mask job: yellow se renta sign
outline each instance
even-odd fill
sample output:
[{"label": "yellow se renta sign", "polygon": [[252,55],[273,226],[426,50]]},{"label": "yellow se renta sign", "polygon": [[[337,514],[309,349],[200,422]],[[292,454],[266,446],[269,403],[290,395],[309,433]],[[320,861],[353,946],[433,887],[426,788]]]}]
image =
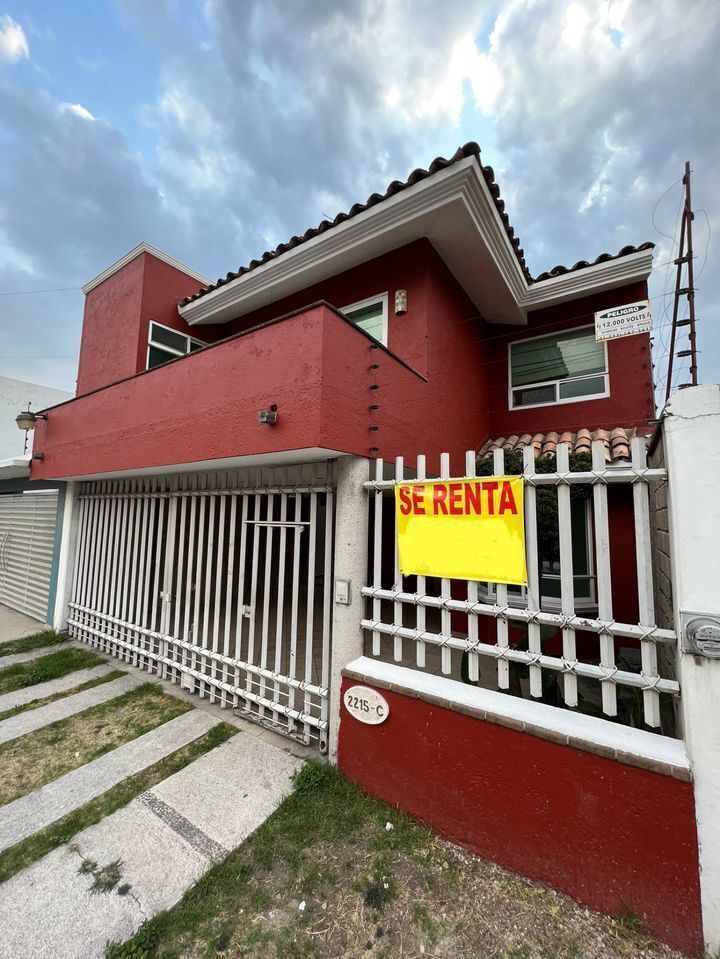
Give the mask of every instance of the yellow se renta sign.
[{"label": "yellow se renta sign", "polygon": [[399,567],[403,574],[485,581],[522,585],[527,581],[526,567],[522,478],[517,476],[496,476],[488,478],[400,483],[395,488]]}]

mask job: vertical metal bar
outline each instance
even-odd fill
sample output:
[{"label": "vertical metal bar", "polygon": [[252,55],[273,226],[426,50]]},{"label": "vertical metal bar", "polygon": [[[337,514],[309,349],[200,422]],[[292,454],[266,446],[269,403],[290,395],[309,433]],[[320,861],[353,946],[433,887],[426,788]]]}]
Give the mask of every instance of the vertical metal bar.
[{"label": "vertical metal bar", "polygon": [[[160,578],[164,545],[166,501],[164,497],[160,497],[157,512],[157,519],[153,555],[154,574],[153,578],[150,629],[156,631],[162,620],[162,610],[164,603],[161,597]],[[161,653],[160,643],[155,640],[150,640],[150,648],[157,644],[157,652]],[[156,674],[161,674],[161,665],[155,659],[154,666]],[[153,665],[152,659],[148,664],[148,671],[152,671]]]},{"label": "vertical metal bar", "polygon": [[[188,535],[188,547],[185,586],[184,612],[182,637],[185,643],[196,644],[193,613],[193,594],[196,589],[195,582],[195,547],[197,540],[197,528],[196,521],[199,499],[198,495],[191,495],[189,506]],[[198,485],[198,477],[196,473],[189,478],[188,485],[190,491],[197,491]],[[184,650],[182,657],[183,669],[187,668],[191,661],[190,651]],[[190,687],[194,689],[194,679]]]},{"label": "vertical metal bar", "polygon": [[[87,499],[80,499],[80,505],[78,525],[78,533],[76,545],[76,558],[74,568],[73,584],[71,594],[72,601],[80,605],[85,605],[82,598],[85,580],[85,568],[88,550],[88,520],[89,508],[92,501]],[[75,627],[70,627],[70,633],[84,639],[83,630]],[[81,622],[84,618],[73,609],[73,618]],[[82,486],[80,488],[82,494]]]},{"label": "vertical metal bar", "polygon": [[[113,615],[120,619],[124,619],[123,612],[128,588],[130,553],[132,545],[132,518],[131,514],[132,502],[129,495],[132,480],[122,483],[123,495],[121,515],[120,555],[119,560],[118,579],[115,596],[115,611]],[[118,655],[121,660],[129,661],[130,653],[124,646],[118,646]],[[116,627],[116,632],[122,641],[125,637],[125,630],[121,627]]]},{"label": "vertical metal bar", "polygon": [[[143,594],[140,626],[149,628],[149,617],[148,613],[152,579],[152,561],[156,512],[158,502],[157,498],[150,496],[149,501],[144,570]],[[151,645],[149,638],[142,633],[139,634],[141,647],[143,651]],[[139,663],[140,667],[150,669],[152,661],[141,655]],[[145,492],[150,493],[152,489],[152,480],[148,480]]]},{"label": "vertical metal bar", "polygon": [[[290,642],[289,675],[293,679],[297,678],[298,613],[300,586],[300,555],[302,526],[299,525],[302,517],[302,494],[295,492],[295,500],[294,521],[297,525],[293,528],[293,562],[292,585]],[[289,705],[291,709],[295,709],[295,687],[291,686],[289,692]],[[288,716],[288,730],[293,731],[295,723],[293,719]]]},{"label": "vertical metal bar", "polygon": [[[323,586],[324,584],[323,611],[322,657],[321,685],[324,689],[329,690],[330,668],[330,639],[332,608],[332,559],[334,524],[334,498],[333,493],[329,491],[326,495],[325,506],[325,530]],[[328,721],[329,704],[327,696],[321,700],[321,720]]]},{"label": "vertical metal bar", "polygon": [[[468,642],[477,643],[479,639],[478,617],[476,613],[468,611],[467,616],[467,624]],[[477,682],[479,678],[479,658],[477,652],[468,652],[468,677],[471,682]],[[474,478],[476,474],[476,454],[474,450],[467,450],[465,456],[465,472],[466,478]],[[467,581],[467,599],[469,603],[478,603],[478,581]]]},{"label": "vertical metal bar", "polygon": [[[228,561],[226,577],[226,588],[223,639],[223,655],[227,657],[230,655],[230,637],[232,622],[232,599],[233,593],[237,519],[237,494],[233,493],[230,497],[230,505],[228,525]],[[225,708],[233,704],[228,699],[228,692],[223,689],[221,697],[221,707]],[[229,671],[228,666],[224,662],[222,670],[222,681],[227,684]],[[237,485],[237,473],[230,478],[231,485],[234,489]]]},{"label": "vertical metal bar", "polygon": [[691,201],[691,170],[689,161],[686,161],[683,180],[686,194],[685,202],[686,216],[688,290],[687,294],[689,311],[689,330],[688,337],[690,345],[691,359],[689,371],[690,373],[691,385],[697,385],[698,380],[697,369],[696,328],[694,274],[694,258],[692,232],[692,225],[694,218]]},{"label": "vertical metal bar", "polygon": [[[134,525],[130,561],[130,581],[124,615],[128,623],[135,624],[134,613],[136,603],[138,576],[138,569],[140,561],[140,552],[139,545],[141,533],[141,517],[143,501],[139,495],[141,488],[140,480],[133,483],[133,519]],[[129,652],[128,661],[132,660],[136,665],[137,655],[136,651],[137,641],[136,634],[131,627],[125,631],[126,641],[132,644],[133,650]]]},{"label": "vertical metal bar", "polygon": [[[636,553],[639,617],[639,626],[650,628],[656,626],[654,603],[650,530],[650,514],[648,485],[646,480],[637,478],[633,483]],[[648,680],[658,677],[657,647],[651,639],[641,639],[642,673]],[[659,694],[653,689],[644,689],[643,694],[644,715],[646,724],[657,729],[661,724]],[[632,467],[638,474],[647,467],[645,439],[640,436],[631,440]]]},{"label": "vertical metal bar", "polygon": [[[393,588],[397,591],[402,590],[402,576],[399,568],[397,514],[394,496],[393,498],[393,530],[394,581]],[[400,628],[403,624],[403,604],[396,600],[393,604],[393,625]],[[393,638],[393,653],[395,662],[401,662],[403,657],[403,648],[402,637],[396,634]],[[395,480],[397,484],[404,479],[404,458],[400,456],[395,458]]]},{"label": "vertical metal bar", "polygon": [[[373,568],[373,588],[378,589],[382,588],[382,533],[383,511],[383,490],[377,489],[374,495],[374,525]],[[372,634],[372,652],[373,656],[379,656],[381,651],[381,633],[375,629]],[[382,617],[382,601],[378,598],[373,598],[373,608],[372,613],[374,621],[379,622]],[[378,458],[375,463],[375,479],[380,482],[383,478],[383,458]]]},{"label": "vertical metal bar", "polygon": [[[204,651],[209,648],[209,622],[212,597],[213,577],[213,565],[215,541],[215,534],[216,496],[210,494],[208,512],[208,527],[205,570],[205,586],[203,604],[203,621],[201,646]],[[204,674],[212,669],[210,662],[204,655],[200,654],[200,671]],[[207,683],[201,681],[198,690],[200,697],[204,698],[209,688]],[[217,476],[213,475],[210,486],[215,489],[217,483]]]},{"label": "vertical metal bar", "polygon": [[[222,582],[222,575],[225,558],[224,546],[225,540],[225,526],[227,493],[223,492],[219,495],[217,553],[216,560],[212,644],[212,650],[218,653],[219,647],[220,617],[221,601],[223,597]],[[216,678],[217,672],[216,660],[210,660],[208,669],[211,675]],[[211,684],[209,692],[210,702],[215,702],[217,695],[217,687]],[[227,487],[227,477],[223,474],[221,486]]]},{"label": "vertical metal bar", "polygon": [[[421,604],[416,604],[416,628],[419,634],[424,632],[426,627],[426,608]],[[419,668],[424,668],[426,664],[426,649],[425,644],[422,640],[418,639],[416,643],[416,663]],[[422,481],[426,479],[426,458],[424,454],[417,455],[416,468],[417,479]],[[417,592],[420,596],[424,596],[426,591],[426,577],[422,576],[417,576]]]},{"label": "vertical metal bar", "polygon": [[[149,505],[149,501],[145,494],[147,481],[141,480],[138,485],[138,489],[140,513],[140,537],[138,553],[138,574],[136,587],[134,591],[133,602],[132,621],[135,626],[141,625],[142,607],[142,597],[144,592],[145,572],[145,562]],[[136,630],[133,635],[133,665],[137,667],[140,663],[139,653],[142,649],[142,635]]]},{"label": "vertical metal bar", "polygon": [[[524,513],[525,519],[527,572],[528,578],[527,603],[529,611],[539,611],[541,598],[538,552],[536,488],[532,485],[526,483],[524,491]],[[530,665],[529,670],[530,695],[535,698],[542,698],[542,668],[538,665]],[[541,640],[541,629],[538,623],[531,621],[528,625],[528,648],[531,653],[540,655],[542,651]],[[535,472],[535,454],[533,445],[526,445],[523,450],[524,476],[531,477]]]},{"label": "vertical metal bar", "polygon": [[[183,612],[185,605],[185,595],[183,587],[184,576],[186,526],[189,496],[184,495],[188,487],[188,476],[181,476],[179,483],[179,489],[180,495],[178,499],[177,511],[179,515],[178,542],[178,557],[176,566],[175,593],[173,606],[174,614],[172,629],[173,636],[180,639],[183,635],[181,626]],[[180,666],[173,670],[172,679],[174,683],[181,679],[182,668]],[[184,655],[181,651],[174,648],[172,659],[180,664]]]},{"label": "vertical metal bar", "polygon": [[[593,500],[597,589],[598,616],[600,620],[611,621],[613,608],[610,555],[607,488],[605,482],[595,482],[593,486]],[[615,649],[613,635],[602,631],[599,635],[600,657],[600,664],[612,673],[615,667]],[[615,683],[611,680],[601,682],[602,708],[606,715],[617,716],[617,699]],[[601,474],[605,472],[605,458],[604,443],[595,440],[592,444],[592,468],[594,473]]]},{"label": "vertical metal bar", "polygon": [[[509,646],[509,639],[508,620],[504,615],[496,619],[496,632],[497,644],[500,650],[507,650]],[[506,658],[499,658],[497,662],[498,682],[498,689],[508,689],[510,684],[509,663]],[[493,450],[493,472],[495,476],[503,476],[505,472],[505,452],[503,448]],[[508,590],[506,584],[496,583],[496,604],[504,610],[508,605]]]},{"label": "vertical metal bar", "polygon": [[[277,591],[274,668],[276,674],[280,674],[283,657],[285,580],[285,574],[287,543],[287,526],[281,526],[279,533],[278,579]],[[280,523],[287,523],[287,494],[283,492],[280,496]],[[273,682],[273,697],[275,701],[279,701],[280,689],[278,682]]]},{"label": "vertical metal bar", "polygon": [[[172,615],[173,589],[176,543],[175,544],[178,500],[177,492],[178,486],[178,479],[175,475],[169,482],[170,496],[168,500],[167,511],[167,522],[164,539],[163,578],[163,586],[161,596],[160,632],[165,636],[171,632],[172,626],[171,619]],[[169,646],[164,640],[161,645],[160,654],[166,659],[175,657],[174,646]],[[168,666],[164,661],[161,670],[162,677],[166,679],[168,672]],[[177,682],[177,673],[174,667],[171,671],[171,678],[173,682]]]},{"label": "vertical metal bar", "polygon": [[[207,488],[208,477],[206,473],[198,481],[198,496],[199,500],[198,513],[198,526],[195,575],[194,582],[194,603],[192,627],[192,643],[194,647],[191,660],[191,669],[197,670],[199,651],[201,647],[201,610],[200,606],[202,591],[203,578],[202,574],[204,555],[206,509],[208,497],[200,491]],[[198,681],[193,678],[193,689],[198,690]]]},{"label": "vertical metal bar", "polygon": [[[115,568],[118,552],[117,543],[118,519],[120,500],[114,496],[110,500],[110,524],[107,549],[104,566],[105,570],[101,611],[106,614],[110,607],[114,589],[115,579]],[[106,652],[117,655],[117,647],[110,643],[110,635],[112,628],[103,620],[99,626],[106,636],[105,645]],[[113,482],[111,486],[111,493],[119,492],[119,483]]]},{"label": "vertical metal bar", "polygon": [[[314,628],[315,578],[316,554],[317,524],[317,493],[310,492],[310,524],[308,528],[308,559],[307,582],[306,630],[305,663],[305,683],[311,683],[313,676]],[[309,693],[305,690],[304,699],[304,712],[309,713],[311,706],[311,698]],[[305,724],[304,732],[306,741],[309,741],[311,729],[309,725]]]},{"label": "vertical metal bar", "polygon": [[[242,500],[240,530],[240,546],[238,566],[238,582],[236,624],[235,658],[241,658],[243,631],[245,620],[245,609],[244,604],[247,543],[250,528],[247,523],[249,509],[250,493],[242,493]],[[235,669],[235,687],[240,689],[240,669]],[[233,700],[234,709],[239,706],[237,693]]]},{"label": "vertical metal bar", "polygon": [[[564,616],[573,617],[575,612],[570,489],[570,485],[560,479],[557,492],[558,506],[559,546],[561,573],[561,608]],[[563,657],[569,666],[574,666],[577,660],[575,634],[574,628],[563,627]],[[577,676],[572,669],[564,673],[564,702],[571,707],[577,706]],[[569,444],[563,443],[557,446],[557,471],[560,475],[569,473]]]},{"label": "vertical metal bar", "polygon": [[[265,527],[265,554],[262,615],[260,666],[267,669],[268,655],[268,645],[272,567],[274,536],[274,528],[269,525]],[[274,522],[275,500],[275,494],[269,493],[267,497],[267,511],[266,518],[268,523]],[[261,697],[266,698],[266,678],[262,675],[259,679],[259,688]],[[259,712],[260,717],[265,717],[265,708],[260,705]]]},{"label": "vertical metal bar", "polygon": [[[255,664],[255,639],[258,573],[261,531],[262,527],[253,525],[253,548],[252,553],[250,611],[248,627],[248,640],[247,663]],[[254,508],[253,519],[256,521],[260,520],[261,510],[261,495],[256,493],[254,497]],[[251,673],[246,673],[246,690],[251,692],[252,678]],[[251,703],[246,699],[245,706],[246,710],[251,711]]]},{"label": "vertical metal bar", "polygon": [[[95,534],[95,543],[92,560],[91,583],[91,597],[90,608],[94,611],[98,610],[102,594],[101,588],[103,573],[103,556],[107,541],[106,536],[109,506],[109,500],[103,495],[101,499],[97,501],[99,505],[97,517],[97,524]],[[104,482],[94,485],[99,495],[106,493],[109,483]],[[97,615],[89,614],[87,624],[96,629],[98,625]],[[91,633],[93,645],[100,648],[101,644],[100,638],[95,634]]]},{"label": "vertical metal bar", "polygon": [[[441,633],[444,639],[451,637],[451,612],[443,605],[441,613]],[[449,647],[443,645],[441,648],[441,669],[443,674],[450,674],[452,666],[451,651]],[[450,479],[450,462],[449,453],[441,453],[440,458],[440,479]],[[443,578],[441,581],[441,597],[443,601],[447,600],[451,598],[451,583],[449,579]]]}]

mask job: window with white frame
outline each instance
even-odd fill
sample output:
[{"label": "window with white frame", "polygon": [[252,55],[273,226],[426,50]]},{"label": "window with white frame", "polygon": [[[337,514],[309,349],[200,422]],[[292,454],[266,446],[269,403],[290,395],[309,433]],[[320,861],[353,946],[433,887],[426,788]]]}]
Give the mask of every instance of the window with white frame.
[{"label": "window with white frame", "polygon": [[388,293],[383,293],[341,308],[341,312],[352,322],[385,345],[387,344],[388,306]]},{"label": "window with white frame", "polygon": [[[574,598],[576,611],[594,611],[597,602],[596,598],[592,520],[592,502],[588,497],[581,495],[571,498],[571,525]],[[542,489],[538,502],[538,544],[541,602],[543,609],[561,609],[561,559],[559,547],[558,511],[556,490]],[[509,585],[507,589],[509,604],[527,605],[527,587]],[[494,584],[486,584],[487,597],[495,597]]]},{"label": "window with white frame", "polygon": [[177,358],[198,350],[207,345],[203,342],[153,321],[150,322],[146,369],[151,369]]},{"label": "window with white frame", "polygon": [[572,402],[609,395],[609,388],[606,343],[595,341],[594,327],[590,326],[559,333],[517,341],[509,345],[510,409]]}]

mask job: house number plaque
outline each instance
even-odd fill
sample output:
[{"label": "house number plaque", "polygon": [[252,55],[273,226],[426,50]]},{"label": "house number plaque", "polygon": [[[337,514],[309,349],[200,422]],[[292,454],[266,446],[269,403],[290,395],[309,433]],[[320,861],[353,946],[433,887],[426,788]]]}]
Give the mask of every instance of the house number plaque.
[{"label": "house number plaque", "polygon": [[387,701],[377,690],[365,686],[355,685],[346,690],[343,698],[346,709],[355,719],[365,724],[378,725],[384,722],[388,717],[390,709]]}]

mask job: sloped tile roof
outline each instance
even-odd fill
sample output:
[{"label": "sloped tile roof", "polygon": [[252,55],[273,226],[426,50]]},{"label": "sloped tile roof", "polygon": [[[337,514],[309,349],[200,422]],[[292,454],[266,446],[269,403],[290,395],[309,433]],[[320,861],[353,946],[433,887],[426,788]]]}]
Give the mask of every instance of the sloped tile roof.
[{"label": "sloped tile roof", "polygon": [[345,213],[340,213],[332,220],[324,219],[317,227],[308,229],[302,236],[294,236],[271,251],[267,251],[258,259],[251,260],[249,264],[240,267],[181,301],[181,306],[189,303],[276,258],[307,241],[346,221],[440,171],[468,157],[475,157],[479,165],[518,261],[528,283],[535,283],[570,272],[580,270],[596,264],[653,248],[655,244],[647,242],[637,246],[625,246],[617,254],[603,253],[592,262],[582,260],[569,267],[559,265],[535,278],[530,275],[519,239],[510,223],[498,185],[495,180],[493,168],[480,162],[480,146],[472,141],[460,147],[450,158],[438,157],[433,160],[427,170],[420,168],[414,170],[405,181],[393,180],[383,194],[374,193],[363,203],[356,203]]},{"label": "sloped tile roof", "polygon": [[509,452],[521,450],[528,446],[533,446],[536,457],[555,455],[558,443],[569,443],[571,452],[591,454],[592,442],[602,441],[605,448],[605,458],[608,463],[631,459],[631,440],[638,435],[643,435],[637,428],[628,429],[617,427],[611,430],[597,429],[592,431],[584,428],[574,432],[569,431],[514,435],[487,440],[478,453],[480,458],[491,455],[495,449],[503,449]]}]

